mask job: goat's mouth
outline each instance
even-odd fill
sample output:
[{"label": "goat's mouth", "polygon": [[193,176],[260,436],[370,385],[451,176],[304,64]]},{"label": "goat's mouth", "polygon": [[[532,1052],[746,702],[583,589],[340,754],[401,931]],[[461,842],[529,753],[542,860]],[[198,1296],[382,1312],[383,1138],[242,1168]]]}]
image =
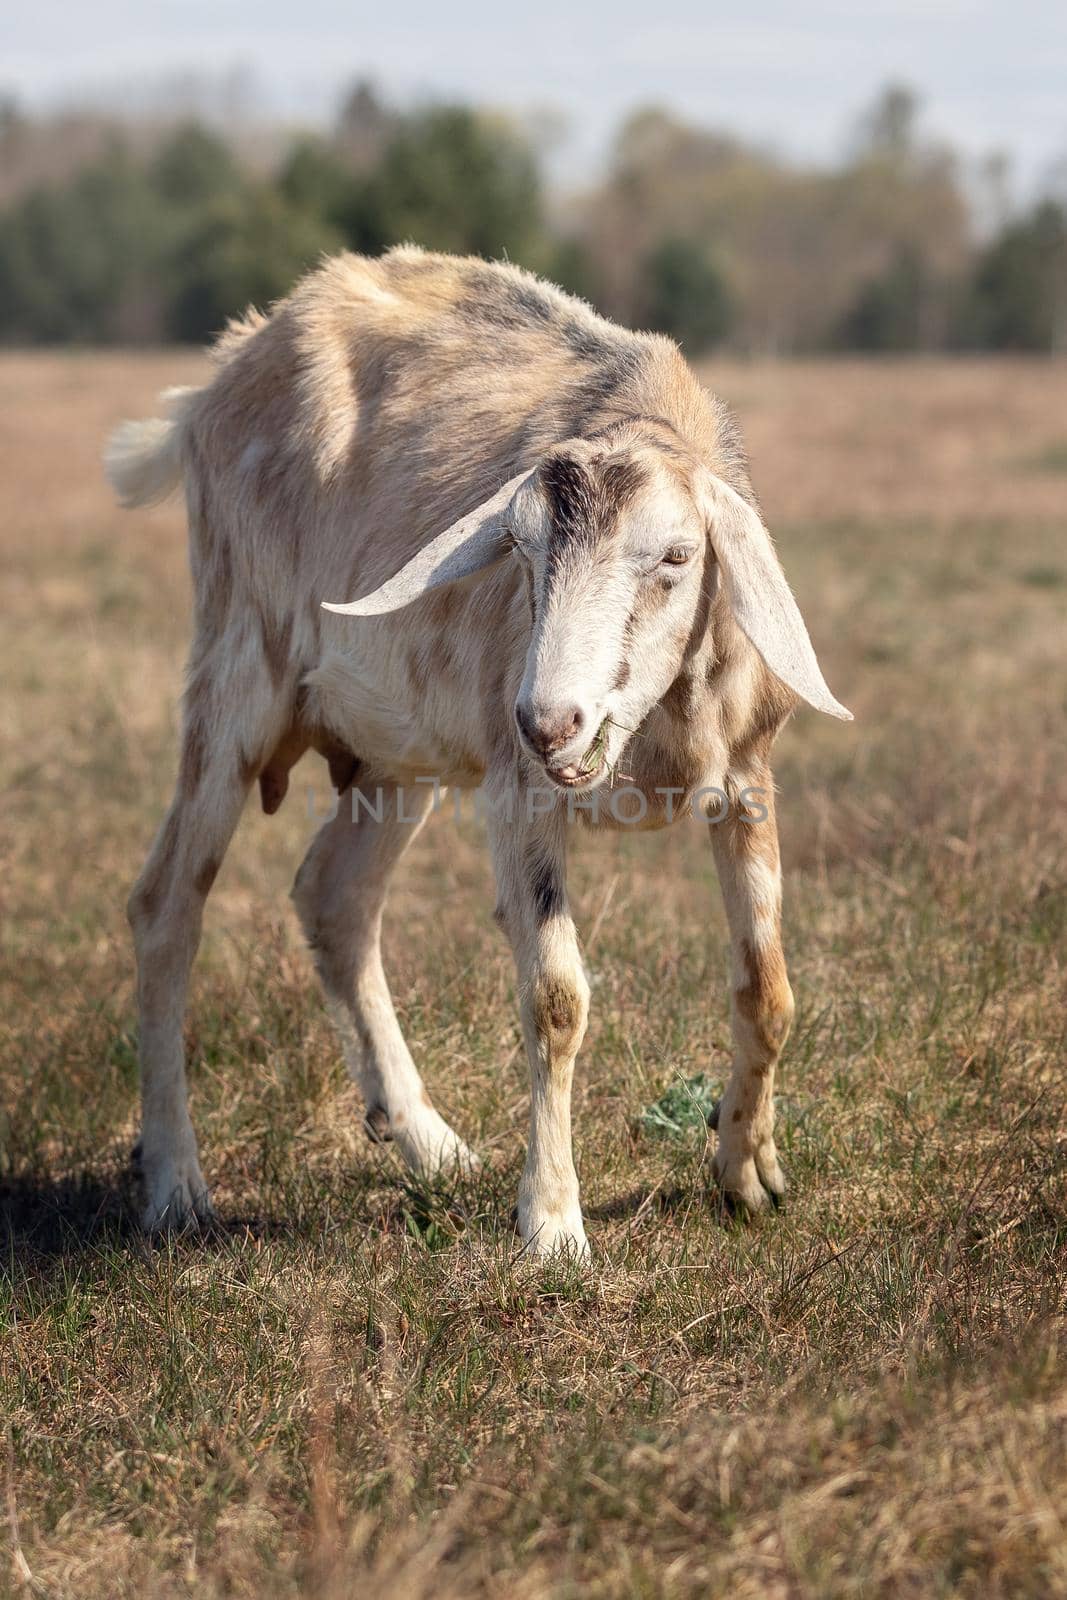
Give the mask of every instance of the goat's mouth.
[{"label": "goat's mouth", "polygon": [[605,771],[607,764],[607,749],[610,718],[604,718],[593,741],[580,760],[559,766],[545,764],[545,770],[554,783],[565,789],[577,789],[586,787],[596,781]]}]

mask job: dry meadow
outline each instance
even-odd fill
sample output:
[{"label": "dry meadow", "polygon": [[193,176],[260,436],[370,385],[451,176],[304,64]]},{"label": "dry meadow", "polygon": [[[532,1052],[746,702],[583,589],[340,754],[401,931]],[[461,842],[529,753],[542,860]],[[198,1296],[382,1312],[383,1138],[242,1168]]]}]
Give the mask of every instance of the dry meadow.
[{"label": "dry meadow", "polygon": [[655,1135],[639,1114],[681,1078],[728,1071],[727,939],[706,839],[692,822],[661,836],[585,840],[573,864],[574,897],[595,996],[576,1085],[577,1152],[595,1260],[535,1270],[519,1258],[511,1215],[523,1144],[526,1090],[510,959],[492,920],[488,865],[476,822],[436,816],[402,865],[386,930],[387,962],[407,1037],[441,1109],[488,1159],[484,1173],[451,1192],[413,1187],[388,1147],[368,1143],[286,896],[328,788],[325,768],[306,759],[277,818],[249,809],[209,905],[187,1030],[195,1120],[224,1228],[217,1239],[146,1246],[135,1229],[136,1054],[125,896],[169,795],[188,601],[182,517],[175,505],[129,516],[112,508],[97,463],[105,429],[203,369],[197,356],[6,355],[0,362],[2,986],[0,1009],[1,1592],[89,1600],[122,1596],[517,1597],[1067,1596],[1067,1119],[1065,1115],[1067,365],[910,363],[715,366],[706,374],[740,414],[766,511],[834,689],[857,714],[850,728],[802,713],[778,742],[788,958],[799,1011],[780,1077],[779,1145],[793,1185],[785,1208],[746,1226],[722,1214],[709,1181],[705,1132]]}]

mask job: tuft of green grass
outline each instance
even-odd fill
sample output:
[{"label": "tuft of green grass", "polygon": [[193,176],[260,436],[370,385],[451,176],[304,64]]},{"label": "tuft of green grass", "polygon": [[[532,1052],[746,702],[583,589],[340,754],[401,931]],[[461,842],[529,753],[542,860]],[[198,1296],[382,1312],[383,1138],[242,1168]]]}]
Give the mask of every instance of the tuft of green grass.
[{"label": "tuft of green grass", "polygon": [[723,1084],[712,1081],[706,1073],[698,1073],[686,1078],[677,1078],[660,1097],[642,1111],[638,1120],[643,1131],[657,1136],[678,1138],[695,1129],[702,1132],[714,1123],[717,1107],[723,1091]]}]

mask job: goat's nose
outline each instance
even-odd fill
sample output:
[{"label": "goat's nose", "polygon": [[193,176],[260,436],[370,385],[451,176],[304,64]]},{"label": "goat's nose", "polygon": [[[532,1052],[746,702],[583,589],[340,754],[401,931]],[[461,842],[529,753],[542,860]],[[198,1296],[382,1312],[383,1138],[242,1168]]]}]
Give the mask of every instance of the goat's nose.
[{"label": "goat's nose", "polygon": [[561,710],[557,709],[541,714],[535,714],[529,706],[520,701],[516,704],[515,711],[516,722],[525,740],[540,756],[545,757],[569,744],[581,732],[586,720],[585,714],[579,706],[571,706]]}]

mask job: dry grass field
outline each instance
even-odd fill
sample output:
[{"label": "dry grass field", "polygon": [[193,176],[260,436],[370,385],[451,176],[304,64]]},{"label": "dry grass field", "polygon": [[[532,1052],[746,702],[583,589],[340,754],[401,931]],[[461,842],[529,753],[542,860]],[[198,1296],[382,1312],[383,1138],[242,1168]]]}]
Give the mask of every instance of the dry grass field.
[{"label": "dry grass field", "polygon": [[439,1106],[490,1160],[455,1192],[419,1192],[386,1147],[367,1143],[286,895],[328,783],[309,757],[277,818],[249,811],[211,899],[188,1025],[194,1115],[225,1230],[217,1240],[146,1246],[135,1230],[136,1059],[124,898],[169,795],[188,600],[182,520],[176,505],[127,516],[112,508],[97,463],[105,429],[202,368],[191,354],[5,357],[0,362],[2,836],[0,1512],[0,1592],[92,1600],[123,1596],[624,1597],[1067,1596],[1067,1118],[1065,1114],[1067,367],[989,363],[714,367],[707,377],[738,409],[764,504],[834,689],[857,713],[851,728],[802,713],[778,743],[788,952],[799,1014],[781,1074],[779,1146],[793,1183],[787,1206],[747,1227],[722,1216],[708,1179],[706,1137],[645,1132],[639,1113],[681,1077],[728,1070],[727,940],[706,840],[691,822],[665,835],[584,842],[572,872],[595,1001],[576,1086],[577,1151],[595,1259],[588,1271],[520,1262],[511,1217],[524,1134],[526,1093],[510,958],[492,922],[488,864],[476,824],[435,817],[400,869],[386,951],[401,1019]]}]

